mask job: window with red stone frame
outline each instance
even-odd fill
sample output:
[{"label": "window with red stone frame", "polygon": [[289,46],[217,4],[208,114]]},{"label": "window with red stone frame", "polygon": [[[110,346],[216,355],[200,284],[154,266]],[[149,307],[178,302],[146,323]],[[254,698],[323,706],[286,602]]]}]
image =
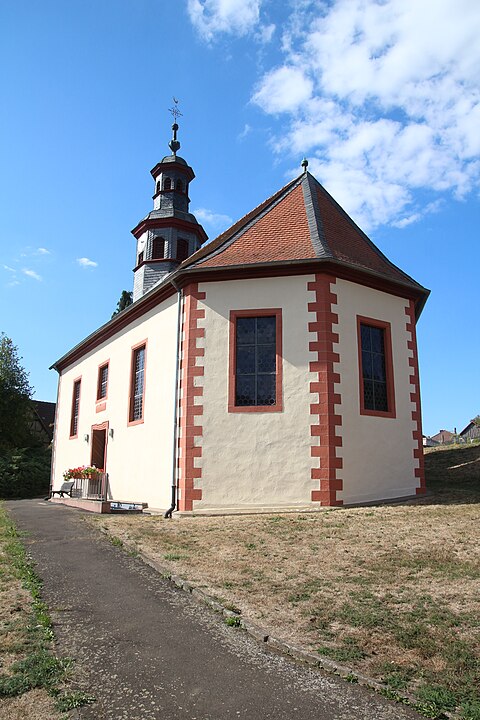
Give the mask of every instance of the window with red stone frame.
[{"label": "window with red stone frame", "polygon": [[79,378],[74,381],[73,387],[72,398],[71,416],[70,429],[70,437],[73,438],[78,436],[79,407],[80,400],[81,382],[81,378]]},{"label": "window with red stone frame", "polygon": [[357,315],[357,328],[360,398],[360,414],[381,417],[396,418],[391,332],[391,327],[390,323]]},{"label": "window with red stone frame", "polygon": [[146,349],[146,343],[142,343],[132,348],[131,372],[129,406],[129,417],[128,424],[131,425],[143,422],[144,412],[145,390]]},{"label": "window with red stone frame", "polygon": [[109,363],[107,362],[100,366],[98,370],[97,389],[97,401],[102,400],[107,398],[108,380],[108,375]]},{"label": "window with red stone frame", "polygon": [[234,310],[230,312],[229,363],[229,389],[228,412],[279,412],[283,409],[282,386],[282,310],[277,308],[268,309]]}]

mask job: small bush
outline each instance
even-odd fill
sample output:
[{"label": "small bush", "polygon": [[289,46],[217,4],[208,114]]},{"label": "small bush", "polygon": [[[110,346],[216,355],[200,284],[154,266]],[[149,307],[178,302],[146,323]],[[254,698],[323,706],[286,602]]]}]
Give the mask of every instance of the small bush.
[{"label": "small bush", "polygon": [[42,447],[32,447],[30,448],[20,448],[4,450],[0,456],[0,498],[4,499],[37,497],[48,493],[50,482],[51,449]]}]

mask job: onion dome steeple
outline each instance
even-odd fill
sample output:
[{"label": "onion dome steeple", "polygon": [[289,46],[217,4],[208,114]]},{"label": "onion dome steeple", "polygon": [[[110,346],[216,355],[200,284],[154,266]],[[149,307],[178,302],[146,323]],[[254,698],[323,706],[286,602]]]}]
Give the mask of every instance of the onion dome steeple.
[{"label": "onion dome steeple", "polygon": [[175,119],[172,128],[172,138],[168,144],[172,154],[163,158],[151,171],[154,182],[154,209],[131,231],[137,241],[134,274],[133,301],[137,300],[162,280],[207,240],[206,232],[189,211],[189,184],[195,177],[193,170],[184,159],[177,155],[180,145],[177,134],[179,128],[177,119],[181,114],[178,108],[178,100],[174,99],[174,106],[170,111]]}]

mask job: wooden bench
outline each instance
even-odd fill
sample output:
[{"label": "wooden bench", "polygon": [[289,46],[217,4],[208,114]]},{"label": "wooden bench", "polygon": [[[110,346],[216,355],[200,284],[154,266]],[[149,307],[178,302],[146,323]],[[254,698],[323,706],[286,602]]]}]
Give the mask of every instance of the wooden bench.
[{"label": "wooden bench", "polygon": [[72,489],[75,481],[73,480],[71,481],[66,481],[62,484],[60,490],[51,490],[51,498],[56,494],[63,498],[66,495],[72,498]]}]

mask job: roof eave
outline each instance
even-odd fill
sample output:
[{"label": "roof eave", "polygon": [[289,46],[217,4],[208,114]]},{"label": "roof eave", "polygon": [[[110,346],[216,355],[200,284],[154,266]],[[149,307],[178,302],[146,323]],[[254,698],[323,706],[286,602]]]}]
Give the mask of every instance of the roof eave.
[{"label": "roof eave", "polygon": [[92,349],[111,337],[163,300],[174,294],[178,287],[182,288],[194,278],[207,277],[218,275],[264,276],[273,275],[306,274],[320,268],[325,272],[345,279],[362,277],[367,285],[374,287],[378,285],[397,290],[397,295],[409,297],[415,300],[416,316],[417,321],[430,294],[429,290],[414,282],[408,283],[356,265],[332,258],[322,258],[318,257],[235,265],[207,267],[200,265],[181,267],[169,274],[165,279],[142,297],[85,338],[48,368],[59,372]]},{"label": "roof eave", "polygon": [[[376,271],[332,257],[297,259],[222,266],[207,266],[197,265],[178,269],[176,274],[183,276],[189,276],[197,274],[212,274],[222,272],[242,272],[246,275],[263,269],[298,268],[300,274],[302,274],[301,270],[311,268],[312,272],[319,265],[327,270],[331,270],[332,275],[338,274],[334,271],[340,269],[359,275],[400,288],[407,290],[409,294],[419,298],[416,304],[418,319],[428,298],[430,291],[414,281],[410,282],[392,278]],[[177,282],[182,285],[182,281],[178,278]]]}]

